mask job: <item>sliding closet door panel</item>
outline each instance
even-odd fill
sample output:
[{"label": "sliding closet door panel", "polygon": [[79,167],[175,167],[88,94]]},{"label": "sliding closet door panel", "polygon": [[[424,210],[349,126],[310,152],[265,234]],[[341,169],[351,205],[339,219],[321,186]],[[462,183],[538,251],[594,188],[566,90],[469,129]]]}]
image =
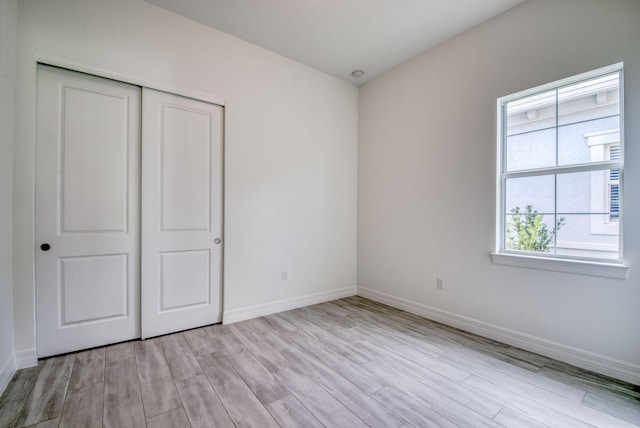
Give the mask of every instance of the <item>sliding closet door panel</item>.
[{"label": "sliding closet door panel", "polygon": [[150,337],[221,321],[222,238],[223,108],[215,105],[145,88],[143,94],[142,232],[142,338]]},{"label": "sliding closet door panel", "polygon": [[36,207],[36,240],[37,341],[39,357],[43,357],[135,338],[140,335],[139,312],[140,116],[141,93],[138,87],[48,66],[38,66]]}]

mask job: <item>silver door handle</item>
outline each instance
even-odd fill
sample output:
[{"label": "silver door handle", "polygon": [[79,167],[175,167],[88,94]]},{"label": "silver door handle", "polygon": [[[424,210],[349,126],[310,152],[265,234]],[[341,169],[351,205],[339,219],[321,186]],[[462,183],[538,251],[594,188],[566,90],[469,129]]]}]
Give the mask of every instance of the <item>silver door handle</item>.
[{"label": "silver door handle", "polygon": [[220,238],[215,238],[214,243],[216,244],[220,244],[222,242]]}]

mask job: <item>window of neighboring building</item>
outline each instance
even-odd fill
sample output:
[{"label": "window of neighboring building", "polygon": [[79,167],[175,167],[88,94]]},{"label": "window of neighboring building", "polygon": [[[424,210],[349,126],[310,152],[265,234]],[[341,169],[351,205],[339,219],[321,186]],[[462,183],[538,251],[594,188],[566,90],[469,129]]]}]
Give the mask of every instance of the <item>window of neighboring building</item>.
[{"label": "window of neighboring building", "polygon": [[[591,211],[596,212],[608,212],[608,216],[592,217],[590,230],[592,234],[605,235],[619,235],[620,201],[620,170],[616,168],[609,171],[593,172],[591,176]],[[619,128],[586,133],[585,138],[590,151],[590,162],[600,162],[608,160],[621,160],[620,137]],[[614,247],[613,251],[618,250]]]},{"label": "window of neighboring building", "polygon": [[622,63],[498,99],[499,152],[498,173],[499,209],[498,222],[498,253],[549,259],[613,263],[622,263],[620,239],[622,212],[624,149],[622,126]]},{"label": "window of neighboring building", "polygon": [[[609,207],[609,222],[614,223],[618,222],[620,217],[620,169],[616,168],[611,170],[608,179],[607,187],[608,193],[606,201]],[[609,160],[621,160],[620,151],[620,144],[608,145]]]}]

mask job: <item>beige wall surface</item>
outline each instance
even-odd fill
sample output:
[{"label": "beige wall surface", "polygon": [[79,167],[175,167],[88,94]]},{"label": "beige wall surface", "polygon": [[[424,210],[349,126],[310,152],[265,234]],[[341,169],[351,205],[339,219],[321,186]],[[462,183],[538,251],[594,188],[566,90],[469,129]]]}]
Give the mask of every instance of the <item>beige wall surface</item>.
[{"label": "beige wall surface", "polygon": [[[358,289],[373,292],[482,329],[533,342],[566,353],[594,356],[605,365],[619,365],[640,381],[640,310],[640,224],[640,120],[640,2],[633,0],[531,0],[407,62],[360,87],[359,124]],[[493,265],[489,253],[495,250],[496,172],[496,101],[499,97],[622,61],[624,65],[626,147],[624,205],[624,262],[631,267],[625,280]],[[437,277],[445,279],[445,290],[436,290]]]},{"label": "beige wall surface", "polygon": [[13,349],[13,294],[12,271],[12,172],[15,107],[14,100],[17,9],[16,0],[0,0],[0,391],[2,391],[4,382],[9,382],[4,377],[9,375],[14,370]]}]

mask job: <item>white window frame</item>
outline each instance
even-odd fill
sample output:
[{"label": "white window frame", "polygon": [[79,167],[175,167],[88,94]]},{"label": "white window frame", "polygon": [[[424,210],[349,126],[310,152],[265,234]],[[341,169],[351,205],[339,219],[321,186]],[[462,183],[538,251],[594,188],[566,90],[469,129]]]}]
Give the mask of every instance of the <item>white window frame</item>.
[{"label": "white window frame", "polygon": [[624,133],[623,64],[619,63],[591,71],[499,98],[497,102],[497,156],[496,187],[497,191],[496,206],[496,236],[495,251],[491,253],[492,262],[496,264],[598,276],[621,279],[625,279],[628,268],[623,262],[623,218],[622,199],[620,207],[619,230],[618,260],[609,260],[510,250],[504,249],[505,235],[505,186],[507,175],[511,178],[520,174],[524,176],[545,175],[550,172],[546,169],[541,169],[537,175],[535,170],[513,172],[506,173],[505,146],[506,124],[503,111],[506,105],[510,101],[540,93],[582,81],[617,72],[620,72],[620,128],[617,141],[620,145],[621,155],[621,161],[604,160],[601,162],[554,168],[556,173],[569,172],[587,172],[602,169],[604,163],[607,168],[620,168],[620,189],[622,190],[624,171]]}]

